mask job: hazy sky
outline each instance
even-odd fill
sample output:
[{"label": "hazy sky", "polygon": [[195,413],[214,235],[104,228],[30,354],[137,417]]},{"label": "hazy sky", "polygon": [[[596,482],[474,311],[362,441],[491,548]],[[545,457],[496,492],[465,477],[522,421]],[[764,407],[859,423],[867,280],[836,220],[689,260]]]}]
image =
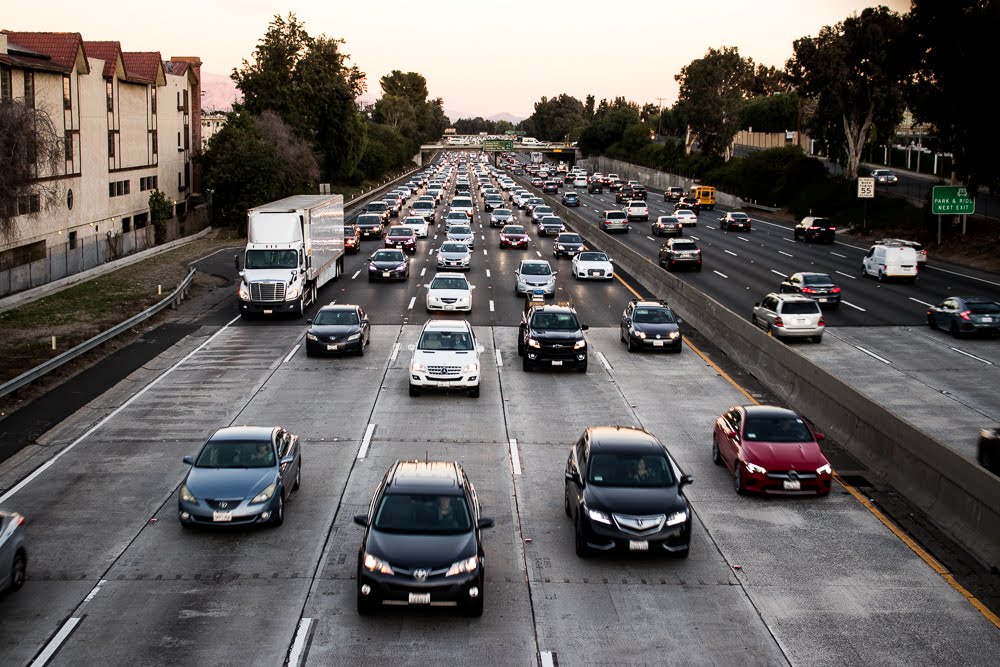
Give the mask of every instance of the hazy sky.
[{"label": "hazy sky", "polygon": [[757,63],[781,68],[790,56],[794,39],[816,35],[823,26],[834,24],[868,6],[883,4],[902,14],[909,10],[909,0],[692,0],[569,1],[561,0],[429,0],[422,2],[395,0],[302,0],[277,3],[254,0],[173,0],[169,3],[111,0],[10,0],[0,14],[1,28],[26,31],[80,32],[86,40],[118,40],[125,51],[160,51],[163,57],[195,55],[202,59],[204,72],[226,75],[250,56],[274,15],[294,12],[310,34],[345,39],[344,50],[369,79],[365,98],[372,101],[380,95],[379,78],[394,69],[419,72],[426,77],[431,97],[443,97],[448,112],[485,117],[505,111],[526,118],[539,98],[566,93],[583,100],[587,94],[609,99],[620,95],[636,102],[673,105],[679,91],[674,75],[709,49],[733,46]]}]

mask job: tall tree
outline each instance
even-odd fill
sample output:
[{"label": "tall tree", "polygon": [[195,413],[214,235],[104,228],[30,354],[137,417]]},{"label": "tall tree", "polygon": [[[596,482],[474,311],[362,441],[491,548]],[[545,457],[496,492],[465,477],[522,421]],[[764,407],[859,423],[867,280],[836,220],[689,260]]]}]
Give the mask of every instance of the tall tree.
[{"label": "tall tree", "polygon": [[60,181],[46,177],[59,175],[65,164],[64,144],[48,112],[40,102],[33,106],[26,104],[20,99],[0,101],[0,155],[2,159],[0,170],[0,244],[14,243],[19,235],[14,221],[19,215],[37,216],[60,203],[61,196]]},{"label": "tall tree", "polygon": [[866,9],[834,26],[824,27],[817,37],[804,37],[793,42],[793,57],[786,63],[786,69],[799,95],[816,100],[816,111],[804,121],[812,136],[824,144],[830,156],[845,166],[845,173],[852,179],[858,172],[863,147],[870,141],[889,141],[902,116],[903,106],[903,83],[912,69],[908,62],[903,18],[885,7]]},{"label": "tall tree", "polygon": [[689,121],[691,132],[685,141],[689,150],[696,136],[702,152],[711,155],[728,157],[732,141],[739,129],[739,111],[754,82],[755,67],[752,59],[740,57],[737,47],[723,47],[719,50],[709,49],[703,58],[695,60],[683,68],[675,77],[680,85],[677,107]]},{"label": "tall tree", "polygon": [[989,129],[995,125],[993,105],[970,99],[974,91],[981,90],[984,83],[984,64],[995,61],[995,41],[1000,32],[1000,2],[996,0],[913,0],[907,20],[916,62],[915,75],[906,89],[906,97],[917,120],[932,124],[942,149],[953,154],[954,175],[975,190],[982,185],[993,187],[1000,184],[1000,165],[996,158],[1000,150],[1000,134]]},{"label": "tall tree", "polygon": [[584,106],[578,99],[566,94],[561,94],[551,99],[543,96],[534,106],[534,113],[524,122],[530,125],[531,130],[536,138],[549,141],[562,141],[575,130],[580,129],[584,124]]}]

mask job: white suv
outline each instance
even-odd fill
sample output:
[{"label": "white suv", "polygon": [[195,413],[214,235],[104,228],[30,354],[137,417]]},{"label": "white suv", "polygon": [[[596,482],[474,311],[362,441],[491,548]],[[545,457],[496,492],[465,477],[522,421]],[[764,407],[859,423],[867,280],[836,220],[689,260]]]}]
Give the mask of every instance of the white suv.
[{"label": "white suv", "polygon": [[409,396],[419,396],[423,388],[455,388],[468,391],[470,396],[476,398],[480,393],[481,368],[479,356],[483,348],[477,341],[471,325],[465,320],[447,320],[431,319],[424,324],[416,346],[410,346],[413,352],[409,368]]}]

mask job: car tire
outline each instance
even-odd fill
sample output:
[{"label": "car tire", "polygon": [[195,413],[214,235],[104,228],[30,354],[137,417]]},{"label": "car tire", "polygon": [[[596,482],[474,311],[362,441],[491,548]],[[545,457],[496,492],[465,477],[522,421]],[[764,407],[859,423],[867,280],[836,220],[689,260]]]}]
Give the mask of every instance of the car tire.
[{"label": "car tire", "polygon": [[712,448],[711,452],[713,464],[721,466],[724,463],[720,453],[717,440],[717,436],[713,433],[712,440]]},{"label": "car tire", "polygon": [[582,523],[579,519],[575,524],[575,548],[576,554],[579,558],[584,559],[588,558],[591,554],[590,548],[587,545],[583,535]]},{"label": "car tire", "polygon": [[953,322],[949,329],[949,333],[953,338],[958,339],[962,337],[961,333],[958,327],[957,323]]},{"label": "car tire", "polygon": [[577,367],[576,370],[579,373],[586,373],[588,368],[587,362],[582,365]]},{"label": "car tire", "polygon": [[567,517],[572,517],[571,511],[571,507],[569,497],[569,489],[568,484],[564,484],[564,511]]},{"label": "car tire", "polygon": [[815,344],[820,344],[822,341],[822,335],[816,335],[818,336],[813,336],[811,340]]},{"label": "car tire", "polygon": [[877,275],[877,279],[879,283],[883,283],[884,281],[884,273],[880,270]]},{"label": "car tire", "polygon": [[368,281],[369,283],[374,282],[373,276],[369,273],[368,277]]},{"label": "car tire", "polygon": [[480,386],[478,385],[473,388],[470,389],[468,393],[470,397],[475,398],[479,398],[480,394]]},{"label": "car tire", "polygon": [[284,516],[284,496],[283,491],[279,489],[279,496],[277,506],[272,517],[271,524],[274,527],[278,527],[283,524]]},{"label": "car tire", "polygon": [[26,569],[27,559],[24,551],[18,551],[15,555],[12,563],[9,577],[9,581],[6,592],[14,592],[21,589],[26,579]]},{"label": "car tire", "polygon": [[377,602],[369,597],[371,596],[363,596],[359,590],[357,593],[357,611],[360,616],[369,616],[375,614],[377,607]]},{"label": "car tire", "polygon": [[316,355],[307,345],[306,352],[306,356],[309,357],[315,357]]},{"label": "car tire", "polygon": [[300,457],[298,468],[297,467],[296,476],[292,487],[292,491],[298,491],[301,486],[301,474],[302,462]]},{"label": "car tire", "polygon": [[928,314],[927,317],[927,321],[929,328],[933,330],[938,330],[938,325],[936,319],[932,315]]},{"label": "car tire", "polygon": [[356,355],[360,357],[363,357],[365,353],[365,342],[366,341],[362,340],[360,345],[357,351],[356,350]]},{"label": "car tire", "polygon": [[421,395],[421,391],[420,388],[410,383],[409,388],[409,396],[413,397],[417,397]]},{"label": "car tire", "polygon": [[525,355],[522,360],[522,368],[524,372],[532,372],[533,368],[528,359]]},{"label": "car tire", "polygon": [[746,495],[746,489],[743,482],[743,478],[741,464],[738,459],[735,463],[735,469],[734,480],[735,490],[738,495]]},{"label": "car tire", "polygon": [[524,341],[519,332],[517,347],[517,352],[519,356],[523,357],[525,353]]},{"label": "car tire", "polygon": [[634,339],[631,335],[627,335],[627,349],[630,354],[636,352],[637,348],[636,343],[635,345]]}]

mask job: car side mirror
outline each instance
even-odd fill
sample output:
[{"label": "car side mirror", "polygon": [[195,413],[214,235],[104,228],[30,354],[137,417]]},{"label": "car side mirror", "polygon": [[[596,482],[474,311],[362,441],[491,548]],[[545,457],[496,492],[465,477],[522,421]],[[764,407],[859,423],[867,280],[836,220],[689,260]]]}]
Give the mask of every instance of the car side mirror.
[{"label": "car side mirror", "polygon": [[578,471],[574,470],[565,473],[565,478],[568,480],[573,482],[579,486],[583,486],[583,482],[581,477]]},{"label": "car side mirror", "polygon": [[488,517],[481,517],[477,523],[477,527],[481,529],[486,529],[491,528],[495,526],[495,519]]},{"label": "car side mirror", "polygon": [[354,515],[353,522],[358,525],[365,527],[368,527],[369,523],[367,514],[362,513]]},{"label": "car side mirror", "polygon": [[584,324],[580,326],[582,331],[586,331],[589,330],[589,325]]},{"label": "car side mirror", "polygon": [[194,457],[189,455],[183,457],[183,463],[189,465],[194,465]]},{"label": "car side mirror", "polygon": [[609,263],[615,263],[615,261],[614,260],[609,258]]},{"label": "car side mirror", "polygon": [[755,308],[760,306],[760,303],[758,302],[754,302],[754,306]]},{"label": "car side mirror", "polygon": [[824,441],[826,438],[825,434],[821,432],[817,431],[815,433],[816,441],[819,442]]},{"label": "car side mirror", "polygon": [[676,321],[678,325],[683,323],[683,319],[681,318],[677,318]]},{"label": "car side mirror", "polygon": [[311,325],[313,323],[313,319],[307,319],[306,322]]},{"label": "car side mirror", "polygon": [[482,353],[486,350],[482,344],[478,344],[477,347],[477,352]]},{"label": "car side mirror", "polygon": [[680,478],[679,483],[679,487],[681,487],[692,484],[694,480],[692,476],[688,474],[683,474]]},{"label": "car side mirror", "polygon": [[234,255],[234,261],[235,267],[237,272],[241,272],[240,261],[240,257],[238,253]]}]

